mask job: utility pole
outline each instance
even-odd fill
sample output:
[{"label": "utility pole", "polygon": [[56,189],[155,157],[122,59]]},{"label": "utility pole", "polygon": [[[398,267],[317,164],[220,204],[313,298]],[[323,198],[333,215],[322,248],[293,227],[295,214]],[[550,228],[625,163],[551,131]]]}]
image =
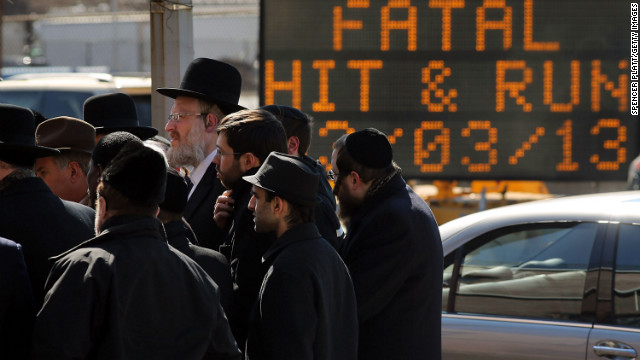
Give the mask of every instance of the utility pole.
[{"label": "utility pole", "polygon": [[191,0],[174,0],[170,1],[158,0],[152,0],[150,4],[151,48],[152,100],[152,125],[162,132],[165,126],[166,118],[168,117],[173,100],[157,93],[155,89],[162,87],[179,87],[182,75],[194,57],[193,38],[193,25],[192,4]]},{"label": "utility pole", "polygon": [[3,26],[3,19],[4,11],[3,6],[4,0],[0,0],[0,74],[1,74],[3,66],[3,61],[4,59],[3,54],[3,50],[2,50],[4,46],[3,41],[3,34],[2,30]]}]

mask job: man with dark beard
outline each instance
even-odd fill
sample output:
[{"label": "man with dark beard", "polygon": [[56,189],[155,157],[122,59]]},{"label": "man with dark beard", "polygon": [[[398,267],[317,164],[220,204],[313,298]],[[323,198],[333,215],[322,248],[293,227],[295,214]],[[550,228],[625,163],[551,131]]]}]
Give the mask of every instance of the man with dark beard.
[{"label": "man with dark beard", "polygon": [[332,156],[332,169],[328,175],[335,180],[334,192],[339,202],[339,215],[346,224],[347,232],[341,254],[352,276],[358,305],[359,338],[358,359],[441,359],[441,310],[443,255],[438,226],[428,205],[405,182],[400,173],[400,168],[393,162],[391,145],[385,135],[376,129],[365,129],[344,136],[336,141]]},{"label": "man with dark beard", "polygon": [[216,199],[224,190],[216,176],[215,168],[212,162],[215,155],[217,138],[216,127],[224,116],[244,108],[238,105],[241,89],[241,76],[237,69],[227,63],[205,58],[198,58],[191,62],[185,73],[179,88],[158,88],[158,92],[175,100],[165,128],[171,139],[171,146],[167,155],[170,167],[185,167],[191,170],[189,180],[193,185],[190,190],[187,204],[183,215],[194,231],[199,245],[218,250],[223,234],[216,226],[212,219]]},{"label": "man with dark beard", "polygon": [[222,184],[229,190],[217,200],[214,212],[214,220],[220,229],[225,229],[225,237],[220,249],[230,262],[234,286],[231,310],[228,315],[230,324],[239,347],[243,349],[246,336],[249,314],[255,302],[264,274],[262,263],[262,255],[275,239],[274,233],[257,233],[254,229],[253,215],[248,206],[251,196],[251,184],[243,180],[242,176],[253,175],[272,151],[285,152],[287,139],[282,124],[270,113],[263,110],[243,110],[227,116],[223,119],[218,127],[217,150],[213,161]]}]

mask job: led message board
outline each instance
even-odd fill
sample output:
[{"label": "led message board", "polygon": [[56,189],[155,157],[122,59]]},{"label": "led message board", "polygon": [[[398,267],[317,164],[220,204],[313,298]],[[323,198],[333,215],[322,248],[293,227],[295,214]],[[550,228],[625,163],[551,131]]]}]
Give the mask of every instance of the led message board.
[{"label": "led message board", "polygon": [[630,2],[617,0],[333,0],[263,0],[261,6],[261,104],[291,105],[314,117],[314,134],[309,155],[329,163],[332,143],[342,134],[373,126],[387,134],[393,146],[394,158],[407,178],[451,179],[621,180],[625,180],[629,162],[638,154],[638,118],[630,113]]}]

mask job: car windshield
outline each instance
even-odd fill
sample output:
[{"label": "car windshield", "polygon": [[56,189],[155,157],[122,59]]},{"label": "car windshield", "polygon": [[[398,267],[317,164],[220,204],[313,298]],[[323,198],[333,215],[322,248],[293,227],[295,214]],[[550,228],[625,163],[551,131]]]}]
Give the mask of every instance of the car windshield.
[{"label": "car windshield", "polygon": [[85,100],[94,94],[90,92],[78,91],[53,91],[31,90],[12,90],[10,91],[0,91],[0,103],[7,103],[29,108],[39,112],[47,118],[62,116],[69,116],[83,119],[83,104]]}]

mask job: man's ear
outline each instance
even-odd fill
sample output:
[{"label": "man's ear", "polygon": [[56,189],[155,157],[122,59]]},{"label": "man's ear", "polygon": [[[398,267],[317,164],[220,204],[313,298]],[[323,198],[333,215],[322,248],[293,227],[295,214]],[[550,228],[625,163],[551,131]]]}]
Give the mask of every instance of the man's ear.
[{"label": "man's ear", "polygon": [[205,119],[205,131],[209,133],[214,132],[215,132],[219,121],[218,117],[214,114],[212,113],[208,113]]},{"label": "man's ear", "polygon": [[274,197],[271,202],[271,208],[274,214],[275,215],[279,215],[283,214],[284,211],[286,211],[285,204],[284,200],[278,196],[274,196]]},{"label": "man's ear", "polygon": [[245,172],[253,168],[261,167],[260,166],[261,164],[259,158],[258,158],[253,154],[249,152],[241,155],[240,160],[241,171]]},{"label": "man's ear", "polygon": [[68,165],[69,174],[70,176],[70,180],[72,183],[76,183],[80,179],[80,175],[82,171],[78,162],[74,161],[71,161]]},{"label": "man's ear", "polygon": [[363,182],[362,183],[362,179],[357,172],[353,171],[351,171],[350,174],[352,176],[348,177],[348,179],[349,185],[355,190],[362,186]]},{"label": "man's ear", "polygon": [[99,196],[96,201],[96,211],[97,213],[98,209],[102,212],[100,213],[104,215],[103,216],[106,214],[107,208],[106,200],[103,196]]},{"label": "man's ear", "polygon": [[305,155],[303,154],[299,154],[298,151],[300,142],[298,137],[294,136],[292,136],[288,138],[287,148],[289,156],[290,155]]}]

